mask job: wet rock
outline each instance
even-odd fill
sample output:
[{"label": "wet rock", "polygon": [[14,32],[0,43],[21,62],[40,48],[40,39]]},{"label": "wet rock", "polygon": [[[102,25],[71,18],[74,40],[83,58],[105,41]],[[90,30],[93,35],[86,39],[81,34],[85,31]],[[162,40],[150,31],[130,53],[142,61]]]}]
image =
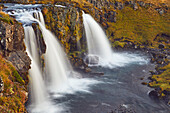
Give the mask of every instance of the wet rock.
[{"label": "wet rock", "polygon": [[38,41],[37,41],[39,53],[42,57],[42,53],[43,55],[46,51],[46,45],[44,41],[42,36],[39,34],[43,34],[42,33],[40,29],[37,24],[34,24],[33,22],[32,26],[35,32],[36,37]]},{"label": "wet rock", "polygon": [[88,64],[95,65],[99,63],[99,57],[97,56],[92,55],[88,55],[85,60],[86,63]]},{"label": "wet rock", "polygon": [[8,59],[11,63],[12,61],[12,63],[16,68],[19,73],[19,75],[20,73],[22,77],[25,78],[24,75],[27,75],[28,71],[30,68],[31,61],[26,52],[20,51],[16,51],[18,52],[11,52],[7,58],[7,61]]},{"label": "wet rock", "polygon": [[140,83],[143,85],[147,85],[149,83],[144,82]]},{"label": "wet rock", "polygon": [[128,105],[122,104],[124,105],[118,105],[120,106],[116,107],[117,108],[108,113],[137,113],[135,109],[132,107]]},{"label": "wet rock", "polygon": [[87,67],[85,69],[86,74],[87,73],[91,72],[91,69]]},{"label": "wet rock", "polygon": [[102,72],[91,72],[92,75],[104,75],[104,73]]},{"label": "wet rock", "polygon": [[153,90],[149,92],[149,97],[153,99],[158,99],[160,95],[158,91],[154,90]]}]

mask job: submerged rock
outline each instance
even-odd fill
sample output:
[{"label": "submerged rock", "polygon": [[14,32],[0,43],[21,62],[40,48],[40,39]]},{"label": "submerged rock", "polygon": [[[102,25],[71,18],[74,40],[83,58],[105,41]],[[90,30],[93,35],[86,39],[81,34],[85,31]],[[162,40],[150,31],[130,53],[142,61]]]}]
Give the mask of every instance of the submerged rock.
[{"label": "submerged rock", "polygon": [[99,63],[99,57],[97,56],[92,55],[88,55],[85,60],[86,63],[88,64],[95,65]]},{"label": "submerged rock", "polygon": [[154,99],[158,99],[160,96],[159,92],[155,90],[153,90],[149,92],[149,97],[153,98]]}]

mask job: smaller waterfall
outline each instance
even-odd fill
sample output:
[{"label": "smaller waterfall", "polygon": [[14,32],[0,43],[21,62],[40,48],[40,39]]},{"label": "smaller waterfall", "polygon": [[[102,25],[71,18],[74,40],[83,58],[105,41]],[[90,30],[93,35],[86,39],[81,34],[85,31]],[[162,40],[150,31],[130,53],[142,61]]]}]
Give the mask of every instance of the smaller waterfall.
[{"label": "smaller waterfall", "polygon": [[[47,48],[46,47],[45,60],[45,67],[46,75],[50,76],[49,79],[50,85],[50,89],[52,89],[52,91],[56,92],[60,91],[61,92],[64,88],[68,86],[68,79],[70,72],[74,72],[73,71],[72,67],[68,60],[64,51],[59,43],[57,39],[50,31],[45,28],[44,20],[43,16],[40,16],[40,18],[41,22],[38,21],[39,24],[42,32],[43,37],[45,41]],[[42,15],[41,11],[39,14]]]},{"label": "smaller waterfall", "polygon": [[37,12],[39,13],[40,19],[37,20],[41,20],[40,21],[43,26],[45,26],[45,23],[43,15],[41,11]]},{"label": "smaller waterfall", "polygon": [[89,55],[96,55],[104,59],[111,60],[112,58],[112,51],[108,40],[104,32],[98,23],[88,14],[85,14],[83,11],[83,21],[85,28],[86,36],[87,40],[88,52]]},{"label": "smaller waterfall", "polygon": [[24,27],[25,35],[25,41],[27,49],[34,60],[37,64],[39,67],[40,65],[40,58],[37,48],[38,48],[37,43],[36,37],[33,29],[31,26],[26,26],[28,27]]},{"label": "smaller waterfall", "polygon": [[67,61],[67,59],[60,45],[54,35],[42,25],[39,22],[40,27],[42,30],[43,37],[45,41],[47,47],[45,57],[45,64],[46,75],[50,76],[50,89],[53,89],[53,91],[61,91],[68,82],[67,82],[69,71],[71,71],[71,69]]},{"label": "smaller waterfall", "polygon": [[30,57],[32,62],[31,63],[31,69],[29,70],[29,74],[31,78],[30,83],[31,87],[31,104],[29,110],[32,112],[43,112],[48,110],[50,105],[50,109],[54,109],[51,102],[49,101],[48,97],[48,93],[46,91],[44,81],[42,77],[42,74],[39,67],[41,67],[38,64],[40,59],[37,58],[39,58],[38,56],[37,43],[34,31],[32,27],[30,26],[26,26],[28,27],[24,27],[25,37],[25,43],[27,48],[26,49],[27,52],[29,57]]}]

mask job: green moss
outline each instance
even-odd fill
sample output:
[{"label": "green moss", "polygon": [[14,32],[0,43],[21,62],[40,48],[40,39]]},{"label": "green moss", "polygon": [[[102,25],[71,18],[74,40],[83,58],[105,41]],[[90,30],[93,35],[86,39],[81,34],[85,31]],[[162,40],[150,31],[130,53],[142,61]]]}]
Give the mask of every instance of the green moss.
[{"label": "green moss", "polygon": [[10,17],[9,16],[9,15],[2,12],[0,12],[0,15],[3,17],[0,17],[0,20],[9,24],[14,24],[14,19]]},{"label": "green moss", "polygon": [[[140,10],[135,11],[130,7],[126,7],[122,10],[118,10],[117,13],[117,22],[115,23],[108,23],[109,27],[107,30],[107,34],[112,37],[113,39],[110,40],[114,41],[114,39],[123,37],[127,37],[138,43],[138,44],[143,43],[149,43],[148,45],[149,47],[151,43],[156,43],[152,40],[158,35],[156,34],[164,33],[169,34],[170,28],[169,23],[170,25],[170,20],[167,18],[170,18],[170,14],[168,13],[162,16],[157,13],[157,11],[153,10],[149,10],[142,8],[138,9]],[[115,36],[111,36],[112,32],[114,35]]]},{"label": "green moss", "polygon": [[5,61],[1,55],[0,56],[0,76],[2,79],[4,83],[4,90],[2,91],[3,95],[1,96],[0,97],[0,112],[3,113],[22,113],[26,112],[25,106],[24,105],[26,101],[25,88],[24,88],[25,86],[20,84],[23,82],[16,70],[11,64]]},{"label": "green moss", "polygon": [[124,42],[116,41],[111,45],[114,47],[119,47],[123,48],[124,47],[126,43]]},{"label": "green moss", "polygon": [[164,69],[165,71],[159,75],[153,75],[152,78],[153,82],[149,83],[149,86],[154,87],[160,87],[163,92],[163,90],[170,91],[170,64],[168,64],[168,65],[161,68],[159,69]]},{"label": "green moss", "polygon": [[25,83],[21,76],[20,76],[16,70],[15,69],[12,73],[12,74],[15,78],[17,82],[24,84]]}]

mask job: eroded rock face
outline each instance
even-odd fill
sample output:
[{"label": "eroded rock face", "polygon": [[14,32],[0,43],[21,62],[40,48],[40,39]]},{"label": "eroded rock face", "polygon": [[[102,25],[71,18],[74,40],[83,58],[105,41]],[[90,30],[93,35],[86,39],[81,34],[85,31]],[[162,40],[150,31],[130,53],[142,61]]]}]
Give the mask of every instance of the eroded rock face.
[{"label": "eroded rock face", "polygon": [[0,32],[1,42],[0,42],[4,56],[8,56],[9,53],[13,51],[25,51],[25,47],[23,39],[24,39],[24,31],[22,26],[18,24],[11,25],[4,22],[0,21]]},{"label": "eroded rock face", "polygon": [[1,54],[15,66],[17,70],[22,76],[23,78],[27,75],[28,71],[30,68],[31,61],[29,57],[28,56],[25,51],[24,36],[24,30],[22,26],[16,22],[12,25],[13,24],[10,24],[3,22],[0,19],[0,38],[1,36],[0,44],[0,54]]},{"label": "eroded rock face", "polygon": [[25,78],[24,75],[26,75],[28,71],[30,68],[31,61],[26,52],[21,51],[18,51],[14,52],[10,52],[8,57],[7,58],[8,61],[12,62],[12,63],[16,68],[19,72],[22,77]]},{"label": "eroded rock face", "polygon": [[77,48],[76,45],[77,40],[81,40],[79,39],[82,38],[83,34],[83,30],[82,13],[78,8],[66,6],[65,7],[49,6],[45,6],[47,7],[43,7],[43,13],[47,29],[48,29],[54,33],[60,41],[63,46],[64,46],[67,53],[76,49]]}]

